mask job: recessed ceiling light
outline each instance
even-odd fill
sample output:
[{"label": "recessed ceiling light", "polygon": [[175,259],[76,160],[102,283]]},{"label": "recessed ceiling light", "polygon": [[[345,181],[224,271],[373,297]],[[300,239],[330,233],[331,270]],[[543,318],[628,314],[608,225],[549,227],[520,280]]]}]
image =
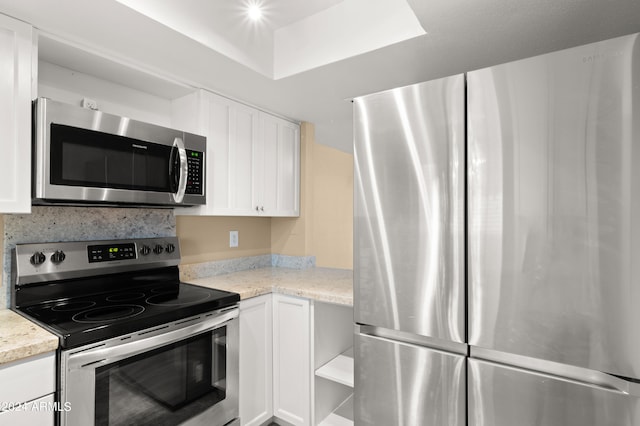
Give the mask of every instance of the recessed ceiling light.
[{"label": "recessed ceiling light", "polygon": [[250,3],[247,10],[248,15],[251,20],[256,21],[260,20],[262,16],[262,9],[260,4],[256,3]]}]

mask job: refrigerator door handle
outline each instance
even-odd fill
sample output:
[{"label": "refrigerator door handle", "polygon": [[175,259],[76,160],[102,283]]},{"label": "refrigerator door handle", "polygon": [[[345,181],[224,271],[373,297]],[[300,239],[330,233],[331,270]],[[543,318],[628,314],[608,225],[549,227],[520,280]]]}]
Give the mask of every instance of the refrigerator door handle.
[{"label": "refrigerator door handle", "polygon": [[355,329],[355,333],[409,344],[426,347],[464,356],[468,355],[468,344],[419,335],[402,331],[388,329],[370,325],[356,324]]},{"label": "refrigerator door handle", "polygon": [[640,381],[637,380],[615,375],[608,373],[601,373],[604,377],[602,378],[608,378],[610,384],[612,388],[625,394],[636,397],[640,397]]},{"label": "refrigerator door handle", "polygon": [[514,367],[519,369],[526,370],[549,376],[572,381],[581,384],[636,397],[640,397],[640,381],[586,368],[563,364],[551,361],[488,349],[471,346],[470,351],[471,358],[482,360],[491,363],[498,364],[504,367]]}]

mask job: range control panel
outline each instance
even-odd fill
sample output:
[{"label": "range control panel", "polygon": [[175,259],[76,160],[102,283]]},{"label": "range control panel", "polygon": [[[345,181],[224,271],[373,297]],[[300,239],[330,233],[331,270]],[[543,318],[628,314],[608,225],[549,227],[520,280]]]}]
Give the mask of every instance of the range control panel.
[{"label": "range control panel", "polygon": [[114,273],[137,269],[146,269],[165,266],[177,266],[180,262],[180,253],[177,237],[159,237],[139,239],[90,241],[82,242],[66,242],[18,244],[12,256],[15,263],[16,285],[75,277],[95,275],[97,273]]}]

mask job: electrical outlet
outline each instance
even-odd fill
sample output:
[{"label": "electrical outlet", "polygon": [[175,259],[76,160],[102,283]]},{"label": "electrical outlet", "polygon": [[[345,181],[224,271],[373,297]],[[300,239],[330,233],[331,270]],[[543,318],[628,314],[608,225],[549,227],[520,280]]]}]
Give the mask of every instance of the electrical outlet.
[{"label": "electrical outlet", "polygon": [[229,236],[229,247],[238,247],[239,241],[238,231],[230,231]]},{"label": "electrical outlet", "polygon": [[86,97],[82,99],[82,107],[85,108],[93,110],[98,110],[97,101],[94,100]]}]

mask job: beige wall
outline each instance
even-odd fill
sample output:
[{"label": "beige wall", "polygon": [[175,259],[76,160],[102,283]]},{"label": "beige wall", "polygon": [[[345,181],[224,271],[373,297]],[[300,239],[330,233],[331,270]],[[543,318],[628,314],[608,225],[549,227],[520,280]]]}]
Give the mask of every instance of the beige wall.
[{"label": "beige wall", "polygon": [[349,269],[353,268],[353,155],[326,146],[315,143],[314,125],[304,122],[301,129],[301,216],[297,218],[272,218],[271,240],[273,253],[300,256],[316,255],[316,266]]},{"label": "beige wall", "polygon": [[[316,266],[351,269],[353,264],[353,155],[322,145],[315,144],[314,125],[304,122],[301,127],[301,186],[300,217],[294,218],[201,217],[177,216],[177,234],[180,239],[183,260],[185,264],[273,253],[294,256],[316,256]],[[229,233],[232,229],[239,231],[239,248],[229,248]]]},{"label": "beige wall", "polygon": [[[233,258],[261,255],[271,253],[270,218],[250,217],[214,217],[178,216],[176,221],[177,227],[177,235],[180,240],[182,262],[186,264]],[[233,230],[238,231],[238,248],[229,248],[229,232]]]},{"label": "beige wall", "polygon": [[313,246],[312,250],[316,257],[316,265],[320,267],[328,267],[348,269],[353,269],[353,155],[319,144],[314,145],[313,197],[311,208],[313,215],[313,221],[312,236]]}]

